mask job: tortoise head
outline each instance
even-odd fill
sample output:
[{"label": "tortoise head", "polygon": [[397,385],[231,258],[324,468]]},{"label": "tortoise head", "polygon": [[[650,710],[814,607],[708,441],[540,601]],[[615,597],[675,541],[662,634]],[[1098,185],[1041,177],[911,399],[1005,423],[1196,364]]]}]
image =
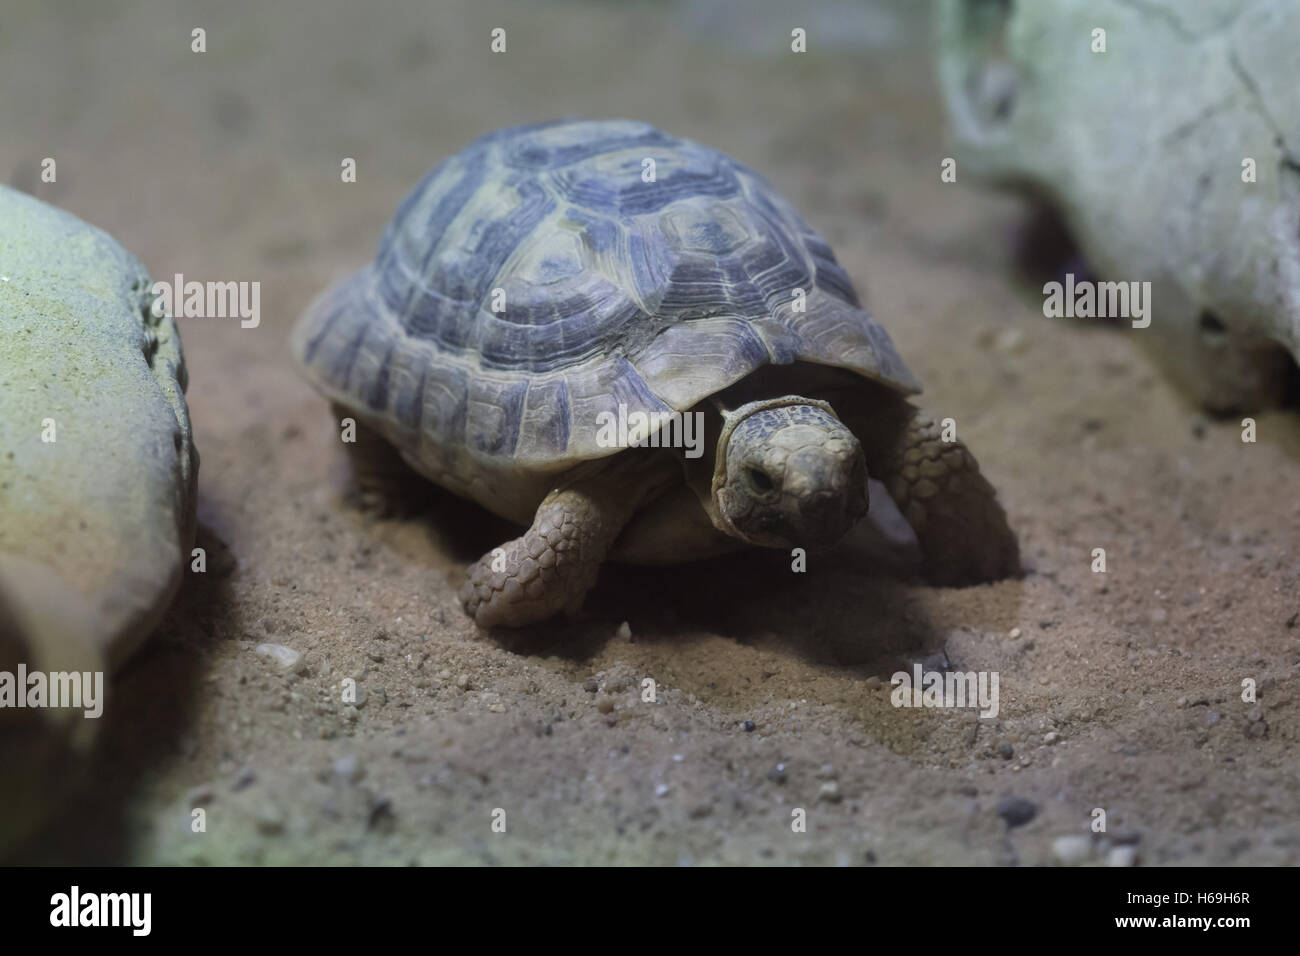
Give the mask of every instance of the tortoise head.
[{"label": "tortoise head", "polygon": [[725,414],[718,445],[712,487],[711,515],[717,528],[750,544],[772,547],[824,547],[838,541],[868,510],[867,474],[863,449],[851,431],[841,423],[827,403],[794,396],[751,402]]}]

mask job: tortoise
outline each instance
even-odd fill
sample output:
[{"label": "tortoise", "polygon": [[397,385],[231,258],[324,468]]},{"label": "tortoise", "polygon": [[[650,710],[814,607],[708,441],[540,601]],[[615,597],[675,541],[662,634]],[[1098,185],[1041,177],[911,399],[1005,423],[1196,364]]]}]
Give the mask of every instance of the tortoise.
[{"label": "tortoise", "polygon": [[[308,379],[357,429],[349,450],[358,482],[373,504],[401,493],[409,469],[529,530],[473,563],[458,597],[479,627],[518,627],[579,609],[605,560],[650,564],[678,562],[750,545],[795,549],[830,546],[867,512],[867,475],[881,479],[917,534],[927,578],[943,585],[984,582],[1017,573],[1019,548],[994,492],[961,442],[945,442],[938,423],[906,400],[920,389],[886,333],[861,307],[851,282],[827,244],[767,182],[729,156],[640,122],[563,120],[494,131],[438,165],[405,197],[382,238],[373,264],[328,289],[309,306],[293,330],[292,349]],[[696,426],[694,452],[684,438]]]},{"label": "tortoise", "polygon": [[157,624],[181,582],[195,530],[195,484],[198,463],[184,393],[188,378],[175,321],[154,313],[153,283],[143,265],[107,234],[72,215],[15,190],[0,185],[0,671],[22,662],[31,670],[92,672],[116,669],[136,650]]}]

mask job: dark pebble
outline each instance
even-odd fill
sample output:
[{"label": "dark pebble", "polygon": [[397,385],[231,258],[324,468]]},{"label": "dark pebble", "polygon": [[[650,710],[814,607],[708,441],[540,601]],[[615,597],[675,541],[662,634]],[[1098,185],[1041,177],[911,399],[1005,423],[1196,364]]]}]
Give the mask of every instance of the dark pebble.
[{"label": "dark pebble", "polygon": [[999,755],[1005,760],[1009,760],[1013,758],[1014,754],[1014,749],[1010,744],[1004,743],[999,745],[998,750]]},{"label": "dark pebble", "polygon": [[743,729],[747,732],[751,732],[755,730],[756,724],[751,720],[746,720],[743,724]]},{"label": "dark pebble", "polygon": [[1036,816],[1038,808],[1036,804],[1025,798],[1013,796],[1004,798],[998,805],[997,810],[998,816],[1002,818],[1009,828],[1013,828],[1027,824]]},{"label": "dark pebble", "polygon": [[368,812],[368,827],[373,828],[389,825],[394,821],[394,814],[391,799],[381,795],[375,795],[370,801]]}]

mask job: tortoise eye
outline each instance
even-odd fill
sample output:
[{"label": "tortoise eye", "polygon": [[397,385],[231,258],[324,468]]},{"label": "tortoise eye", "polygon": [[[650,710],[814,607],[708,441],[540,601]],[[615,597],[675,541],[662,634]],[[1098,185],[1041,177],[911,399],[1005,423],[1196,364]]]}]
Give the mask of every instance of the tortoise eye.
[{"label": "tortoise eye", "polygon": [[752,484],[760,491],[764,492],[771,491],[774,486],[773,482],[770,476],[760,469],[751,467],[747,471],[747,476]]}]

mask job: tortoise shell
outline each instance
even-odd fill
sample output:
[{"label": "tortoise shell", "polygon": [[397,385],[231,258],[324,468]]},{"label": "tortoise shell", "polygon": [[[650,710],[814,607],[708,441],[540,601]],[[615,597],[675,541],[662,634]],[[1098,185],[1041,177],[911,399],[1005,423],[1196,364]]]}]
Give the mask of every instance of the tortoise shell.
[{"label": "tortoise shell", "polygon": [[617,451],[597,444],[599,413],[684,411],[765,365],[801,361],[845,368],[906,394],[920,390],[886,333],[860,306],[851,282],[826,243],[767,182],[738,162],[712,149],[638,122],[568,120],[506,129],[486,136],[434,168],[404,200],[382,238],[374,263],[321,296],[307,311],[293,334],[294,353],[317,388],[373,425],[426,475],[464,491],[481,471],[549,472]]}]

